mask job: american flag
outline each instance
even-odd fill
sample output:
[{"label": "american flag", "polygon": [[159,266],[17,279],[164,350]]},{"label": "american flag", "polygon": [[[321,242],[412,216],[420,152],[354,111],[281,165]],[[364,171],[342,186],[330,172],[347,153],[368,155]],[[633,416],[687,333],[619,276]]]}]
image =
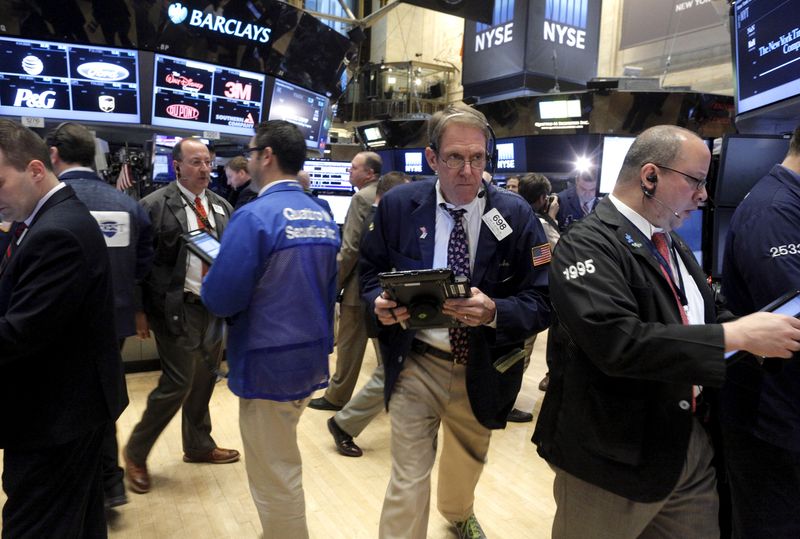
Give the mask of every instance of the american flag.
[{"label": "american flag", "polygon": [[128,163],[124,163],[121,167],[119,175],[116,182],[116,188],[121,191],[128,189],[133,186],[132,176],[132,172]]},{"label": "american flag", "polygon": [[549,243],[545,243],[536,246],[531,249],[532,258],[533,266],[535,267],[550,263],[551,261],[551,251]]}]

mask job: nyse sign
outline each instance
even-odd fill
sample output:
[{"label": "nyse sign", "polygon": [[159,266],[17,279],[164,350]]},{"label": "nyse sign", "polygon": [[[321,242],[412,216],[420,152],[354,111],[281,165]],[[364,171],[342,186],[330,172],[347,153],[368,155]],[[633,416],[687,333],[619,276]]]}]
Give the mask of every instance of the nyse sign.
[{"label": "nyse sign", "polygon": [[586,31],[546,20],[544,22],[544,40],[560,44],[579,49],[585,49]]},{"label": "nyse sign", "polygon": [[499,27],[491,28],[482,32],[477,33],[475,37],[475,53],[484,50],[493,46],[497,46],[509,43],[513,40],[513,21]]}]

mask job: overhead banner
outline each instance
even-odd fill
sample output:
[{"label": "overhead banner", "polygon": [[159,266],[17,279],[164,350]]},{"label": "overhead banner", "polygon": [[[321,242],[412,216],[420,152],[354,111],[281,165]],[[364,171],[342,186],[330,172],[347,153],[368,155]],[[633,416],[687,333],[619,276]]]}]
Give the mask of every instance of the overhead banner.
[{"label": "overhead banner", "polygon": [[525,69],[529,72],[549,75],[560,80],[583,84],[596,76],[597,72],[601,2],[596,0],[533,0],[530,4]]},{"label": "overhead banner", "polygon": [[722,21],[720,16],[712,4],[712,0],[625,0],[623,7],[623,17],[620,41],[620,49],[625,49],[648,43],[659,41],[671,37],[689,33],[720,25]]},{"label": "overhead banner", "polygon": [[495,0],[492,23],[486,24],[467,21],[465,25],[462,85],[467,85],[517,74],[524,70],[525,32],[527,20],[527,2],[523,0]]},{"label": "overhead banner", "polygon": [[463,73],[462,80],[466,96],[481,97],[522,89],[545,92],[553,88],[557,78],[562,91],[583,89],[587,80],[596,77],[601,0],[495,0],[491,26],[468,21],[465,26]]}]

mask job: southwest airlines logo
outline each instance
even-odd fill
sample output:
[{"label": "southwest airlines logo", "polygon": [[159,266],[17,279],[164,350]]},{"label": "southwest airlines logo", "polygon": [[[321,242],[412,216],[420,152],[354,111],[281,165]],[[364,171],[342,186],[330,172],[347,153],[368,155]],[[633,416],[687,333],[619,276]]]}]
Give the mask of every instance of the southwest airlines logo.
[{"label": "southwest airlines logo", "polygon": [[513,24],[515,0],[495,0],[492,22],[491,26],[481,23],[476,23],[475,52],[477,52],[496,46],[511,42],[513,39]]},{"label": "southwest airlines logo", "polygon": [[168,16],[172,23],[178,25],[189,19],[189,25],[198,28],[202,28],[229,36],[248,39],[260,43],[265,43],[269,41],[271,29],[231,18],[226,18],[222,16],[193,9],[190,17],[188,8],[177,2],[169,5],[167,11]]},{"label": "southwest airlines logo", "polygon": [[588,0],[546,0],[544,27],[544,40],[579,49],[585,49],[585,44],[588,8]]}]

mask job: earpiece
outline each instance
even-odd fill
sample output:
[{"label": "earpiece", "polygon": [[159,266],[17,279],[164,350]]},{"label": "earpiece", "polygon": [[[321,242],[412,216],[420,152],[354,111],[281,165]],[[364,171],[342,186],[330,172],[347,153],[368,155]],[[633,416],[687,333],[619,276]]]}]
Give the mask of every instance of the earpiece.
[{"label": "earpiece", "polygon": [[653,198],[655,195],[657,186],[658,178],[654,172],[645,177],[649,181],[654,184],[653,185],[652,189],[648,189],[646,185],[642,181],[641,188],[644,195],[649,198]]},{"label": "earpiece", "polygon": [[652,173],[646,177],[647,180],[653,183],[657,183],[658,182],[658,178],[656,174],[654,173]]}]

